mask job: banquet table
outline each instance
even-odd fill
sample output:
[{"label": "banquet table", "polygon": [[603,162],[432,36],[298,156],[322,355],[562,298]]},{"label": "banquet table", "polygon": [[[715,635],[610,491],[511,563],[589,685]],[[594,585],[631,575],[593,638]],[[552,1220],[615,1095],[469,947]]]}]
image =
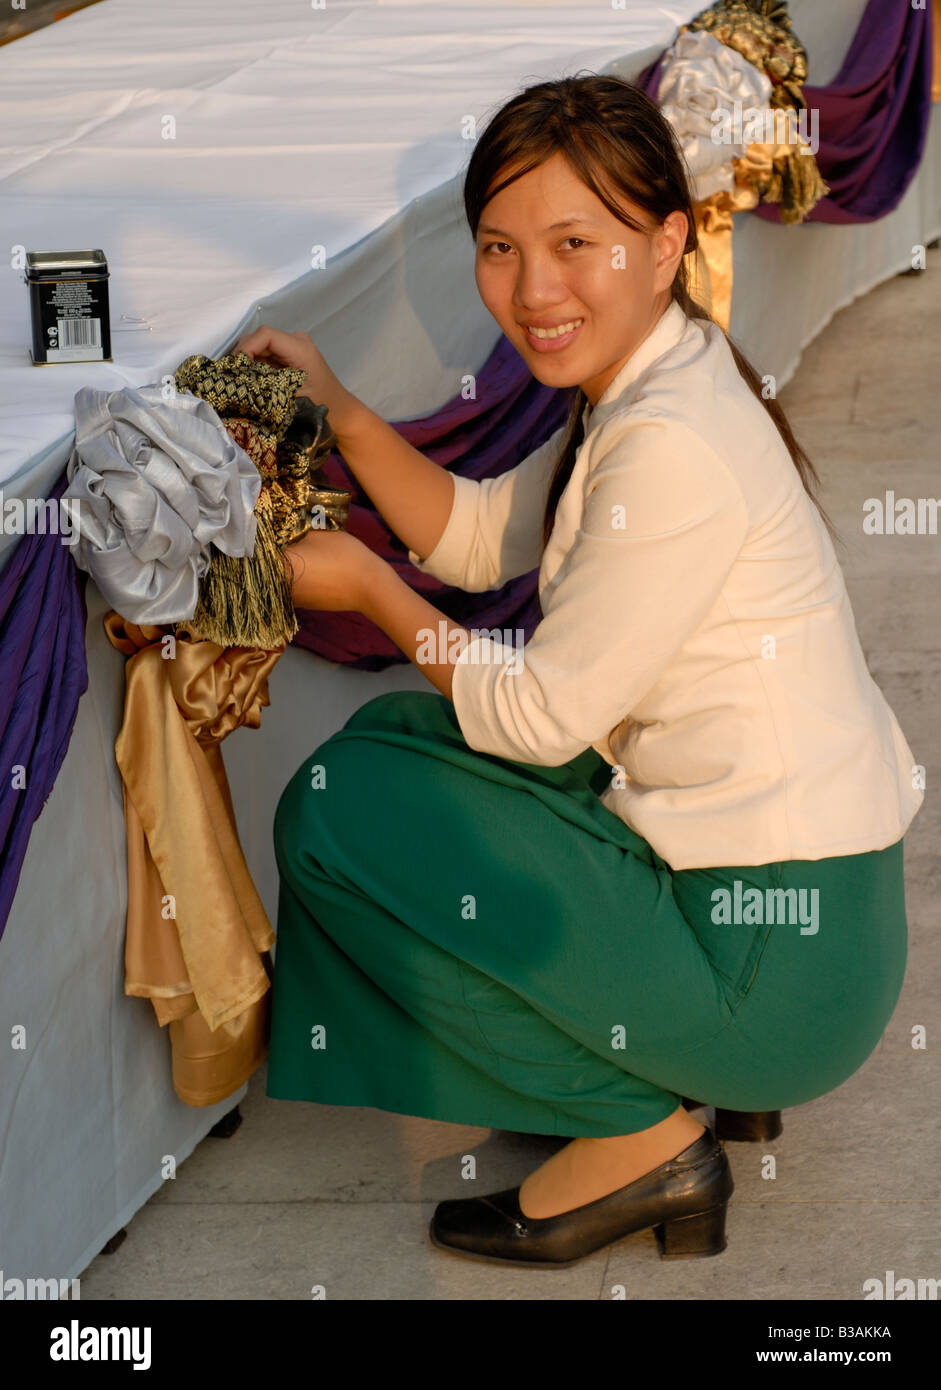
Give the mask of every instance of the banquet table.
[{"label": "banquet table", "polygon": [[[501,335],[477,295],[460,193],[469,119],[482,122],[512,91],[537,80],[588,70],[634,79],[703,5],[627,0],[623,8],[518,0],[473,6],[418,0],[343,0],[318,9],[286,0],[106,0],[0,49],[0,226],[7,248],[103,248],[109,261],[114,361],[34,367],[29,359],[28,303],[21,270],[10,267],[0,310],[0,489],[5,497],[47,497],[72,451],[72,397],[83,386],[111,389],[160,381],[191,353],[218,355],[259,322],[310,333],[341,380],[386,420],[412,420],[440,409],[484,363]],[[168,1044],[146,999],[124,996],[123,943],[127,888],[121,782],[112,751],[123,710],[124,658],[109,644],[100,621],[108,605],[89,580],[86,643],[89,679],[64,762],[32,834],[0,952],[0,1021],[26,1027],[27,1049],[4,1053],[0,1085],[0,1269],[17,1277],[75,1277],[162,1184],[166,1155],[181,1163],[245,1089],[204,1110],[184,1106],[171,1087]],[[911,264],[912,249],[941,233],[941,109],[935,105],[919,171],[896,210],[869,224],[787,227],[741,213],[735,220],[731,335],[780,389],[793,375],[803,350],[840,308]],[[378,672],[352,669],[291,647],[273,670],[261,729],[234,733],[223,747],[246,860],[273,923],[278,885],[270,827],[279,793],[301,761],[366,700],[389,689],[431,687],[407,661]],[[809,82],[824,84],[837,72],[867,0],[791,0],[789,12],[810,59]],[[0,570],[22,538],[0,533]]]}]

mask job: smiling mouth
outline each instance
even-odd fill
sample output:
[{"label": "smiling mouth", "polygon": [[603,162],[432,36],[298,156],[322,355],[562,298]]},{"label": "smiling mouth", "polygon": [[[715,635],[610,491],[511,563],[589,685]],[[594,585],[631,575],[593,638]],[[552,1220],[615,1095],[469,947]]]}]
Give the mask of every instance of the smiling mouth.
[{"label": "smiling mouth", "polygon": [[572,320],[549,329],[542,329],[529,326],[525,326],[527,334],[539,341],[550,341],[570,335],[583,322],[583,318],[576,318]]},{"label": "smiling mouth", "polygon": [[584,322],[584,318],[578,318],[556,326],[552,329],[535,329],[523,324],[528,346],[534,353],[541,355],[555,355],[565,351],[575,340]]}]

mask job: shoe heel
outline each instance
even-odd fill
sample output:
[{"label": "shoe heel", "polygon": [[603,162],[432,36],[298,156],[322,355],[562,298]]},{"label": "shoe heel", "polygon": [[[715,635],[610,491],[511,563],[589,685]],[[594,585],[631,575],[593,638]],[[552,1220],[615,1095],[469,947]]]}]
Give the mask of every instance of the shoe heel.
[{"label": "shoe heel", "polygon": [[725,1227],[727,1202],[704,1212],[663,1222],[654,1229],[661,1258],[690,1258],[715,1255],[722,1252],[727,1246]]},{"label": "shoe heel", "polygon": [[763,1111],[736,1111],[718,1108],[715,1112],[715,1130],[716,1138],[722,1141],[742,1142],[769,1141],[781,1135],[783,1128],[781,1110]]},{"label": "shoe heel", "polygon": [[[765,1142],[779,1137],[783,1130],[781,1110],[759,1111],[738,1111],[715,1107],[714,1134],[719,1141]],[[681,1102],[687,1111],[703,1107],[705,1103],[684,1096]]]}]

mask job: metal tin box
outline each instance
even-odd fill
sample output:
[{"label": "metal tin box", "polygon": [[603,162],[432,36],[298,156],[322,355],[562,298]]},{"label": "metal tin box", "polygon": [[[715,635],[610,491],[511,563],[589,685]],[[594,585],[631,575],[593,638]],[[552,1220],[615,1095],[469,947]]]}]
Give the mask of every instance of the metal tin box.
[{"label": "metal tin box", "polygon": [[112,360],[108,285],[109,273],[104,252],[99,249],[65,252],[27,252],[25,281],[29,287],[32,336],[32,358],[34,365],[57,363]]}]

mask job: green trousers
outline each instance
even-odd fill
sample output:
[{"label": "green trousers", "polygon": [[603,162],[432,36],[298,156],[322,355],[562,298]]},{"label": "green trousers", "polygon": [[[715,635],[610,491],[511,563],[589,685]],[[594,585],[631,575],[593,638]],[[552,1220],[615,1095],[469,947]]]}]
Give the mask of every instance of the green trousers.
[{"label": "green trousers", "polygon": [[367,702],[305,761],[280,797],[274,828],[280,890],[267,1094],[279,1098],[368,1107],[471,1125],[542,1134],[606,1136],[641,1131],[671,1115],[684,1096],[739,1111],[785,1108],[819,1097],[849,1079],[876,1047],[900,995],[907,950],[902,841],[880,851],[818,860],[675,871],[598,799],[611,770],[592,749],[559,768],[514,762],[468,748],[449,699],[430,691],[385,693]]}]

